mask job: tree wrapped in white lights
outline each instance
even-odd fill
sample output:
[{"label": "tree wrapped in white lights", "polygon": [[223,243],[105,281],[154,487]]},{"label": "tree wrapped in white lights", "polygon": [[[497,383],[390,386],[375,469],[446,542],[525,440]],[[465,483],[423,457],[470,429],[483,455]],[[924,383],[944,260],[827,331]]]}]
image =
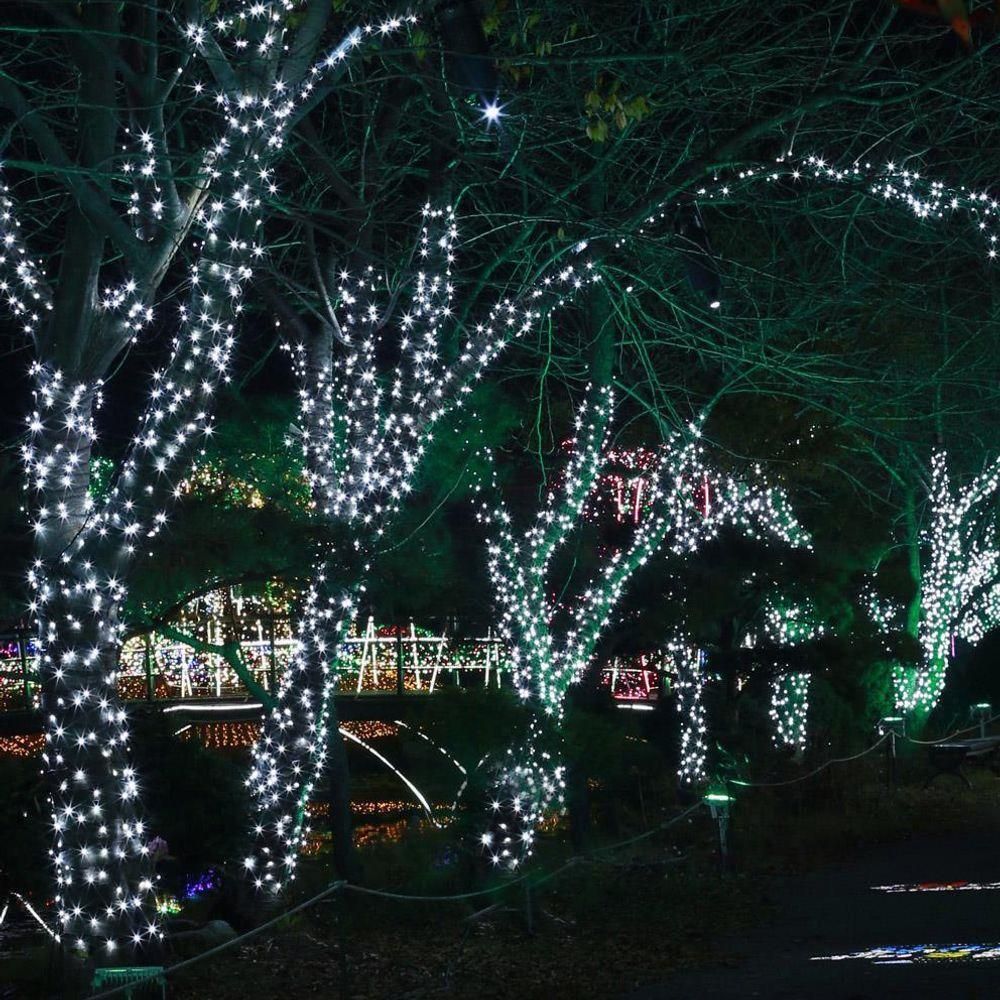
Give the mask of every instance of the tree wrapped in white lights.
[{"label": "tree wrapped in white lights", "polygon": [[329,301],[328,321],[305,338],[288,342],[299,383],[300,443],[316,511],[346,539],[340,550],[325,547],[319,551],[296,629],[297,651],[281,682],[276,705],[266,716],[248,780],[256,808],[255,845],[243,863],[256,887],[278,894],[294,876],[298,854],[308,830],[308,803],[328,762],[330,742],[337,732],[333,699],[338,680],[337,653],[355,617],[370,558],[411,488],[436,428],[445,414],[464,404],[476,380],[508,342],[525,332],[570,296],[600,279],[590,264],[567,265],[492,303],[479,323],[458,324],[451,275],[458,233],[454,209],[426,206],[414,257],[415,267],[403,289],[394,291],[383,274],[371,266],[353,274],[342,270]]},{"label": "tree wrapped in white lights", "polygon": [[705,668],[705,652],[689,641],[672,641],[668,647],[673,657],[675,672],[675,706],[681,721],[677,774],[679,786],[692,787],[703,784],[708,779],[707,764],[708,755],[707,734],[707,716],[704,698],[708,678]]},{"label": "tree wrapped in white lights", "polygon": [[[519,746],[510,750],[497,778],[491,829],[482,835],[482,845],[493,864],[514,868],[531,854],[535,830],[547,812],[564,804],[564,768],[559,758],[559,735],[568,689],[580,679],[633,574],[665,543],[676,554],[690,553],[717,536],[724,526],[734,526],[752,538],[771,532],[790,544],[808,544],[808,539],[788,508],[782,492],[765,484],[758,468],[749,482],[712,473],[705,466],[697,426],[671,437],[646,475],[649,514],[636,525],[627,546],[607,557],[604,566],[586,588],[563,609],[553,598],[547,581],[554,556],[577,526],[605,465],[613,399],[610,390],[602,388],[578,409],[572,455],[562,483],[549,491],[531,526],[518,531],[502,500],[483,502],[479,518],[496,529],[488,548],[488,566],[499,616],[498,630],[508,644],[515,688],[531,712],[527,736]],[[701,739],[705,730],[702,713],[694,723]],[[701,705],[700,685],[691,705]]]},{"label": "tree wrapped in white lights", "polygon": [[[182,28],[180,64],[159,73],[156,60],[161,26],[153,10],[143,25],[141,74],[102,48],[122,32],[121,5],[82,5],[80,28],[92,58],[81,84],[88,122],[81,122],[79,168],[41,114],[36,116],[9,76],[3,77],[0,98],[9,109],[23,108],[23,129],[72,198],[59,272],[52,277],[25,244],[12,194],[4,188],[0,221],[0,288],[34,348],[34,405],[23,455],[37,552],[29,575],[40,641],[43,708],[47,728],[44,760],[53,807],[55,891],[59,938],[98,961],[114,961],[121,949],[140,951],[162,935],[148,906],[151,881],[146,828],[138,805],[141,783],[129,760],[129,723],[117,693],[117,661],[125,627],[121,614],[130,575],[145,542],[159,532],[199,443],[212,429],[212,401],[227,372],[244,298],[261,246],[262,200],[276,192],[273,171],[295,116],[342,73],[349,54],[369,35],[399,28],[401,20],[351,32],[327,57],[314,61],[330,4],[312,3],[296,29],[289,27],[293,4],[261,2],[222,8],[211,22],[193,21]],[[106,499],[96,503],[88,488],[95,419],[107,375],[122,352],[156,321],[172,331],[171,356],[153,378],[136,433]],[[205,104],[203,125],[218,135],[194,156],[172,157],[174,135],[163,111],[181,85]],[[154,317],[155,301],[175,253],[191,250],[191,263],[180,291],[179,315]],[[189,78],[198,66],[206,67],[215,85]],[[136,127],[120,132],[115,110]]]},{"label": "tree wrapped in white lights", "polygon": [[[773,724],[772,741],[777,748],[805,749],[807,737],[808,703],[811,674],[807,672],[792,671],[779,674],[771,680],[771,700],[769,715]],[[825,633],[825,626],[818,616],[813,601],[792,602],[772,597],[766,602],[763,634],[767,640],[777,646],[793,647],[819,638]]]},{"label": "tree wrapped in white lights", "polygon": [[898,707],[908,710],[933,708],[943,691],[954,637],[960,637],[974,644],[1000,622],[1000,549],[997,537],[996,503],[1000,486],[1000,459],[995,460],[963,486],[954,484],[950,479],[945,451],[934,453],[931,463],[930,524],[925,535],[927,562],[921,579],[919,637],[923,661],[915,671],[897,666],[894,677]]}]

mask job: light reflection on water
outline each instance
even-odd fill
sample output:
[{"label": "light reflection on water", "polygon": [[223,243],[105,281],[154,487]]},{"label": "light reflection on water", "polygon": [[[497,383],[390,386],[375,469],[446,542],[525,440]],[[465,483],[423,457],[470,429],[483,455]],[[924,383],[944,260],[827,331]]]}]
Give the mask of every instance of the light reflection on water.
[{"label": "light reflection on water", "polygon": [[856,952],[835,955],[813,956],[810,961],[868,960],[875,964],[919,964],[938,961],[979,961],[1000,959],[1000,944],[970,943],[972,944],[949,944],[943,945],[931,944],[884,946]]},{"label": "light reflection on water", "polygon": [[[381,844],[401,842],[408,833],[418,833],[432,829],[431,824],[413,801],[391,799],[381,800],[360,800],[352,802],[351,809],[356,821],[353,831],[354,845],[359,848],[366,848]],[[330,850],[331,836],[326,827],[325,821],[329,814],[329,805],[325,801],[309,805],[309,810],[314,829],[307,840],[302,853],[309,855],[323,854]],[[446,816],[450,807],[443,802],[432,805],[436,816]]]},{"label": "light reflection on water", "polygon": [[1000,882],[980,882],[961,880],[956,881],[909,883],[873,886],[871,890],[892,893],[935,892],[960,891],[987,891],[1000,890]]}]

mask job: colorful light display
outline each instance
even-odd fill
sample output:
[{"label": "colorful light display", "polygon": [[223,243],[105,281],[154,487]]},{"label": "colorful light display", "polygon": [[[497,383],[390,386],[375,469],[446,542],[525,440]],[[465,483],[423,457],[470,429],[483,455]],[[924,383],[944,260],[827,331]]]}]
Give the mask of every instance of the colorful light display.
[{"label": "colorful light display", "polygon": [[1000,944],[943,944],[895,945],[878,947],[850,953],[819,956],[812,957],[811,961],[835,961],[866,960],[876,964],[919,964],[940,961],[952,963],[956,961],[991,961],[1000,959]]},{"label": "colorful light display", "polygon": [[37,759],[45,745],[45,738],[43,734],[27,734],[25,735],[0,736],[0,756],[8,756],[29,759]]},{"label": "colorful light display", "polygon": [[873,891],[879,891],[892,894],[899,893],[945,892],[990,891],[1000,891],[1000,882],[981,882],[961,880],[956,881],[911,883],[880,885],[871,887]]}]

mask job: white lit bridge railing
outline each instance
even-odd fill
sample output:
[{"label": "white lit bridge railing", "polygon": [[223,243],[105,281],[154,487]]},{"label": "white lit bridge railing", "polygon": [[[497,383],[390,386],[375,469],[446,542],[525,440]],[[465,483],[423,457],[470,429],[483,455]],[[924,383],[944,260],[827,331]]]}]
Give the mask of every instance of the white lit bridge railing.
[{"label": "white lit bridge railing", "polygon": [[[275,691],[296,648],[288,619],[258,618],[234,624],[211,618],[168,629],[169,635],[155,630],[131,637],[123,646],[119,667],[118,694],[125,700],[140,701],[244,698],[254,693],[247,679],[267,692]],[[339,694],[349,696],[431,694],[445,686],[497,686],[509,682],[509,664],[506,646],[490,625],[464,634],[452,618],[435,630],[414,624],[381,626],[369,617],[343,644],[338,654]],[[37,649],[26,632],[16,632],[0,638],[0,711],[36,707],[38,699]],[[661,653],[614,660],[601,671],[601,682],[621,704],[647,705],[657,701],[670,665]]]}]

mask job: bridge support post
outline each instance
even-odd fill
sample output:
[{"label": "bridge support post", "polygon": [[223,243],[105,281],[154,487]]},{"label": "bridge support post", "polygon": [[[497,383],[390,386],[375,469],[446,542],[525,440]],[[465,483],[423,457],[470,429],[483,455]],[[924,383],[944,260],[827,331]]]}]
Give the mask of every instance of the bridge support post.
[{"label": "bridge support post", "polygon": [[402,633],[398,627],[396,633],[396,669],[397,673],[396,680],[396,688],[398,697],[404,695],[404,680],[403,676],[404,660]]},{"label": "bridge support post", "polygon": [[268,621],[269,655],[268,680],[269,693],[275,695],[277,689],[276,670],[276,660],[275,639],[274,616],[273,607],[271,607]]},{"label": "bridge support post", "polygon": [[151,634],[147,632],[144,638],[144,663],[146,683],[146,696],[148,701],[152,702],[155,697],[155,690],[152,667]]},{"label": "bridge support post", "polygon": [[32,706],[31,703],[31,691],[26,650],[26,633],[23,625],[19,625],[17,634],[17,638],[20,662],[22,673],[23,694],[24,698],[25,709],[30,710]]}]

